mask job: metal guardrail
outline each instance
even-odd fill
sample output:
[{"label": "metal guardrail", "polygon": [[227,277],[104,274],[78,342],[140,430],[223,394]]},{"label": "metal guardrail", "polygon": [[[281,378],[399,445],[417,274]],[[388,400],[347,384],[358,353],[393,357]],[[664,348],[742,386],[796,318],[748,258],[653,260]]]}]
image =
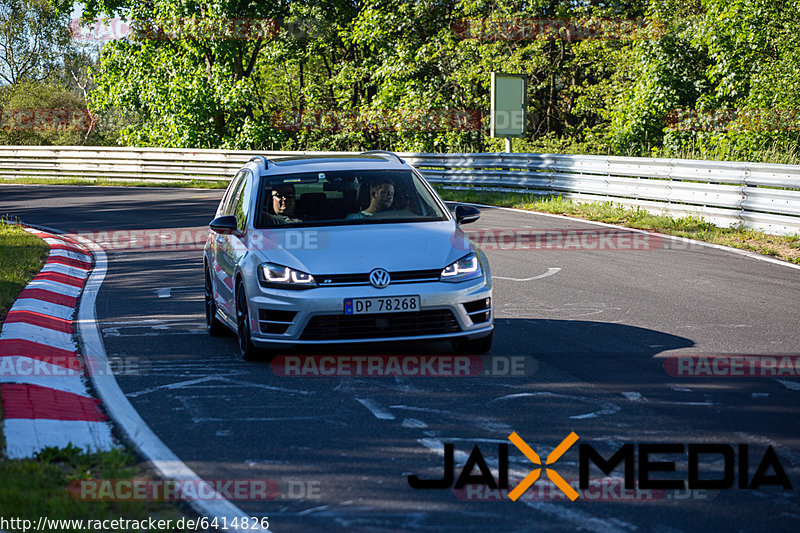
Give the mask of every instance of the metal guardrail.
[{"label": "metal guardrail", "polygon": [[[777,234],[800,233],[800,166],[691,160],[543,154],[439,154],[405,153],[400,155],[418,168],[428,180],[448,188],[500,192],[517,192],[542,196],[558,195],[578,201],[606,201],[677,215],[695,214],[721,226],[741,225]],[[73,178],[168,181],[172,180],[227,181],[253,154],[275,158],[297,155],[341,154],[344,152],[300,152],[135,148],[0,146],[0,178]]]}]

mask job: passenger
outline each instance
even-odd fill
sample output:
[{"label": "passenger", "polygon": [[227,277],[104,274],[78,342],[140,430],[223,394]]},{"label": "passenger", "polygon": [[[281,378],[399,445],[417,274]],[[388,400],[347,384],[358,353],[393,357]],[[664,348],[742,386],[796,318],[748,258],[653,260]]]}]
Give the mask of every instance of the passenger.
[{"label": "passenger", "polygon": [[375,215],[380,212],[391,208],[393,203],[395,190],[393,182],[388,178],[381,178],[371,183],[370,188],[370,205],[359,213],[354,213],[347,216],[348,219],[366,218]]}]

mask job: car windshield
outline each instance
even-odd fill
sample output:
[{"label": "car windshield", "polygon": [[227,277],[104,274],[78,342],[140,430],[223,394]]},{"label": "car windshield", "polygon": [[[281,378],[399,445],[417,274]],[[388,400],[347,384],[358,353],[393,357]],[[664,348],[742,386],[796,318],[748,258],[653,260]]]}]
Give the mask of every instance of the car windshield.
[{"label": "car windshield", "polygon": [[436,221],[447,219],[446,213],[422,181],[410,170],[370,170],[366,171],[349,170],[339,171],[287,174],[265,178],[258,196],[258,215],[255,226],[259,228],[294,225],[313,226]]}]

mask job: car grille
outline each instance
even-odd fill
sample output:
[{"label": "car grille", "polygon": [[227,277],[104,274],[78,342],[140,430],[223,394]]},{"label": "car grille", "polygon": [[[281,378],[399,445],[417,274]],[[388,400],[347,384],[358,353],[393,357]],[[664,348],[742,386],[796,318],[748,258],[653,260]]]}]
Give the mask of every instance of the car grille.
[{"label": "car grille", "polygon": [[399,337],[456,333],[461,330],[450,309],[403,313],[387,313],[367,315],[321,315],[312,317],[300,338],[304,340],[336,340]]},{"label": "car grille", "polygon": [[[313,275],[321,287],[346,286],[369,285],[369,273],[358,273],[356,274],[329,274]],[[390,272],[391,284],[401,283],[424,282],[439,281],[442,269],[434,269],[430,270],[418,270],[394,272]]]}]

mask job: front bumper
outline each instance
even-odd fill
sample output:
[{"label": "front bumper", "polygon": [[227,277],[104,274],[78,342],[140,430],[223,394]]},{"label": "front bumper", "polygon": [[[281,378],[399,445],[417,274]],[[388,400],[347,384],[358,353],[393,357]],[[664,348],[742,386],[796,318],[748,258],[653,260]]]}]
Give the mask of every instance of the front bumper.
[{"label": "front bumper", "polygon": [[[397,284],[381,289],[368,286],[319,287],[306,290],[284,290],[264,288],[256,280],[248,290],[252,338],[254,344],[266,348],[279,346],[398,341],[446,341],[458,339],[477,339],[491,334],[493,327],[493,312],[491,302],[491,287],[482,279],[459,283],[452,283],[439,281]],[[365,315],[344,315],[344,300],[349,298],[409,296],[419,295],[421,307],[419,312],[388,313]]]}]

